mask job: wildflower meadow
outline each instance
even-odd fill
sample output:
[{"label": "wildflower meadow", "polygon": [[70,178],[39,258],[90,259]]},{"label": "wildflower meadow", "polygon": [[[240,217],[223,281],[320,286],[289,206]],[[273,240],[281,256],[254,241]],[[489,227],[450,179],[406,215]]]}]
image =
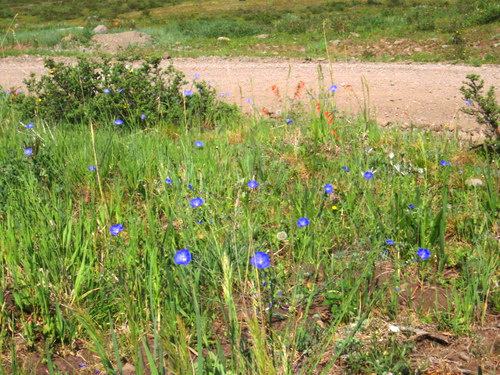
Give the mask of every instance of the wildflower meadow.
[{"label": "wildflower meadow", "polygon": [[[218,100],[219,95],[198,77],[192,82],[170,69],[164,78],[154,63],[134,70],[118,65],[105,71],[87,61],[70,68],[48,62],[48,75],[30,80],[31,93],[0,93],[0,373],[151,374],[384,374],[451,373],[454,365],[491,374],[498,359],[488,346],[500,312],[498,226],[499,156],[487,148],[473,148],[457,134],[380,127],[369,116],[345,117],[335,106],[336,85],[324,83],[319,93],[300,86],[301,103],[292,99],[279,116],[272,118],[256,108],[249,116]],[[446,350],[458,352],[467,346],[466,361],[447,357]],[[469,179],[481,179],[481,184],[469,185]]]}]

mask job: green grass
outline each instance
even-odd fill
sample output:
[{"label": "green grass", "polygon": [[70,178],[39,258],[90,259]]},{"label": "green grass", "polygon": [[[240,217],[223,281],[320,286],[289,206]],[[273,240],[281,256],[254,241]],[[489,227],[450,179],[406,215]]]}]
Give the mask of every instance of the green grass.
[{"label": "green grass", "polygon": [[[10,54],[19,49],[52,47],[58,44],[64,35],[72,34],[73,38],[84,44],[90,37],[88,29],[77,31],[59,29],[78,25],[90,28],[102,22],[115,31],[134,29],[146,31],[155,37],[155,48],[166,49],[173,56],[227,55],[323,57],[325,53],[325,38],[334,58],[341,59],[354,57],[363,60],[457,61],[478,64],[499,62],[498,49],[493,46],[498,40],[500,29],[500,8],[497,3],[486,0],[419,1],[403,0],[399,1],[387,0],[373,1],[321,0],[312,4],[306,1],[283,2],[258,0],[228,3],[224,1],[173,1],[166,4],[158,1],[142,2],[129,0],[124,2],[89,1],[84,8],[80,3],[65,1],[56,7],[50,2],[10,3],[0,18],[0,25],[5,36],[2,45],[4,52]],[[384,47],[382,40],[392,42],[403,39],[402,43],[375,50],[374,46]],[[215,43],[219,35],[231,38],[230,43]],[[256,35],[268,33],[268,39],[256,39]],[[77,43],[64,46],[66,50],[75,49]],[[341,44],[335,47],[329,41],[340,40]],[[19,29],[12,28],[15,23],[22,25]],[[152,52],[148,48],[143,53]]]},{"label": "green grass", "polygon": [[[272,121],[256,115],[209,130],[185,132],[162,123],[146,129],[123,129],[107,123],[92,132],[86,123],[65,127],[34,117],[34,130],[26,130],[4,95],[0,96],[0,285],[4,293],[0,302],[0,335],[1,367],[12,373],[29,372],[20,354],[28,348],[47,354],[75,349],[75,340],[99,355],[87,368],[113,373],[120,370],[122,357],[135,365],[138,373],[148,366],[155,373],[311,374],[341,364],[346,371],[382,372],[413,367],[411,344],[402,333],[388,337],[387,322],[406,324],[409,313],[416,317],[415,326],[425,320],[459,335],[470,334],[488,313],[499,313],[497,220],[498,160],[469,150],[458,138],[444,134],[378,128],[370,119],[338,117],[330,125],[322,112],[334,110],[332,94],[319,94],[320,112],[311,101],[311,111],[302,111],[290,102],[282,120]],[[416,299],[409,305],[405,298],[416,286],[447,292],[446,306],[439,308],[433,297],[426,312]],[[270,254],[271,266],[263,271],[252,266],[249,261],[257,250]],[[194,259],[186,267],[174,264],[174,254],[181,249],[189,249]],[[424,261],[416,257],[418,248],[428,248],[432,257]],[[110,235],[110,226],[121,222],[125,230],[117,236]],[[483,178],[484,186],[467,187],[467,178]],[[381,263],[391,265],[382,282],[377,268]],[[203,197],[202,207],[189,207],[193,197]],[[300,229],[296,221],[306,216],[311,223]],[[333,194],[323,192],[326,182],[336,186]],[[257,180],[260,185],[254,190],[247,187],[248,180]],[[362,173],[373,170],[374,177],[366,180]],[[289,236],[284,241],[276,237],[282,230]],[[30,157],[23,153],[27,147],[35,150]],[[379,318],[386,325],[370,327]],[[193,145],[198,139],[204,142],[202,149]],[[450,161],[450,167],[440,166],[440,160]]]}]

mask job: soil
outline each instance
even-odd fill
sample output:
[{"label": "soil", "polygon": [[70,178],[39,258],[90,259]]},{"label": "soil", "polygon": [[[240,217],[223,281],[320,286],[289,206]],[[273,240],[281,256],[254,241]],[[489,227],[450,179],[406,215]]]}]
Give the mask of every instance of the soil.
[{"label": "soil", "polygon": [[[479,135],[480,127],[473,118],[460,112],[465,103],[459,90],[467,74],[474,73],[481,75],[487,88],[500,85],[500,69],[495,65],[474,66],[442,64],[337,62],[330,64],[324,60],[306,61],[302,59],[272,58],[241,58],[203,57],[199,58],[175,58],[162,61],[163,66],[173,65],[184,72],[190,81],[196,72],[201,75],[200,79],[208,81],[221,93],[230,93],[222,99],[240,105],[246,112],[255,111],[261,113],[264,108],[270,113],[280,114],[286,104],[290,107],[290,101],[282,98],[292,98],[300,82],[304,82],[301,100],[310,100],[310,94],[317,94],[319,88],[328,89],[332,83],[338,86],[335,98],[339,110],[350,114],[361,113],[366,106],[381,125],[394,123],[403,126],[413,125],[430,127],[436,130],[459,127],[470,134]],[[0,85],[5,88],[23,88],[23,79],[31,73],[41,75],[44,71],[42,56],[22,56],[0,59]],[[126,39],[127,45],[132,40],[116,34],[101,34],[98,38],[105,38],[100,42],[112,49],[122,45],[118,42]],[[366,79],[369,95],[363,95],[362,79]],[[279,96],[271,88],[274,84],[279,91]],[[57,58],[66,61],[75,61],[70,58]],[[324,78],[322,82],[319,78],[320,70]],[[500,99],[500,91],[497,90],[497,100]]]}]

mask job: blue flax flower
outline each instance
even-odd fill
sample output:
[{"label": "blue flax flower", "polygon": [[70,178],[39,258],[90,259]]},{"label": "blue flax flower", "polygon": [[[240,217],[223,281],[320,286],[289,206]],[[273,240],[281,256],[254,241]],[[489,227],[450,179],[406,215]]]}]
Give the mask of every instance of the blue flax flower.
[{"label": "blue flax flower", "polygon": [[247,184],[248,187],[253,189],[258,187],[259,186],[258,182],[254,180],[250,180]]},{"label": "blue flax flower", "polygon": [[202,198],[197,197],[197,198],[192,199],[190,202],[190,206],[196,208],[196,207],[200,207],[203,203],[203,202]]},{"label": "blue flax flower", "polygon": [[256,267],[262,269],[264,269],[270,266],[270,259],[269,255],[263,252],[256,252],[254,256],[251,259],[251,263]]},{"label": "blue flax flower", "polygon": [[199,73],[195,73],[194,76],[196,78],[200,78],[200,74]]},{"label": "blue flax flower", "polygon": [[408,207],[411,209],[414,209],[415,207],[415,205],[414,204],[410,204]]},{"label": "blue flax flower", "polygon": [[417,252],[417,255],[423,260],[428,259],[430,256],[431,255],[428,249],[423,248],[419,248]]},{"label": "blue flax flower", "polygon": [[336,85],[332,85],[328,90],[332,92],[333,93],[337,91],[338,87]]},{"label": "blue flax flower", "polygon": [[172,180],[168,178],[166,178],[165,181],[167,184],[172,184]]},{"label": "blue flax flower", "polygon": [[123,232],[123,228],[122,224],[116,224],[110,227],[110,233],[115,236],[119,236],[118,235],[122,230]]},{"label": "blue flax flower", "polygon": [[287,118],[286,121],[287,124],[293,123],[293,120],[289,118]]},{"label": "blue flax flower", "polygon": [[441,167],[442,166],[450,166],[450,162],[443,160],[440,162]]},{"label": "blue flax flower", "polygon": [[304,227],[308,225],[310,224],[308,223],[310,223],[308,219],[304,217],[305,218],[300,218],[297,223],[298,226],[300,227]]},{"label": "blue flax flower", "polygon": [[342,166],[342,169],[346,172],[350,172],[350,169],[345,166]]},{"label": "blue flax flower", "polygon": [[333,185],[329,184],[325,184],[324,188],[325,192],[325,193],[329,194],[334,192],[334,188]]},{"label": "blue flax flower", "polygon": [[121,125],[125,122],[123,120],[119,119],[118,119],[114,121],[114,124],[117,125]]},{"label": "blue flax flower", "polygon": [[205,144],[201,141],[196,141],[195,140],[194,145],[198,147],[203,147],[204,145]]},{"label": "blue flax flower", "polygon": [[387,239],[386,242],[388,245],[393,246],[395,245],[395,242],[391,239]]},{"label": "blue flax flower", "polygon": [[146,115],[144,114],[143,113],[140,117],[142,121],[143,120],[146,119]]},{"label": "blue flax flower", "polygon": [[179,265],[185,265],[189,264],[192,258],[191,254],[190,254],[189,250],[185,249],[184,249],[177,251],[174,257],[174,262]]},{"label": "blue flax flower", "polygon": [[110,93],[110,89],[107,88],[102,91],[105,93]]},{"label": "blue flax flower", "polygon": [[96,168],[95,166],[88,166],[88,171],[92,171],[97,169]]},{"label": "blue flax flower", "polygon": [[33,129],[34,125],[33,122],[29,122],[25,128],[28,129]]},{"label": "blue flax flower", "polygon": [[193,95],[193,91],[189,90],[184,90],[184,95],[187,96],[191,96]]},{"label": "blue flax flower", "polygon": [[364,178],[367,179],[371,179],[373,177],[373,173],[369,171],[365,172],[364,173]]},{"label": "blue flax flower", "polygon": [[29,154],[30,156],[33,152],[32,148],[27,148],[24,150],[24,154],[29,156]]}]

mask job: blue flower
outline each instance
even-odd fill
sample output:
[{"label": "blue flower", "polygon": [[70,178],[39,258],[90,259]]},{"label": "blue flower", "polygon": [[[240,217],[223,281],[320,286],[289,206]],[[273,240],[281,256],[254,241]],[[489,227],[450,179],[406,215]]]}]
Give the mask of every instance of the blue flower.
[{"label": "blue flower", "polygon": [[226,92],[225,95],[228,96],[231,94],[228,92]]},{"label": "blue flower", "polygon": [[97,169],[96,168],[95,166],[88,166],[88,171],[92,171]]},{"label": "blue flower", "polygon": [[342,166],[342,169],[346,172],[350,172],[350,169],[345,166]]},{"label": "blue flower", "polygon": [[7,95],[11,93],[11,91],[9,90],[5,90],[5,94],[7,94]]},{"label": "blue flower", "polygon": [[373,173],[369,171],[365,172],[364,173],[364,178],[367,179],[371,179],[373,177]]},{"label": "blue flower", "polygon": [[188,184],[188,188],[192,190],[194,187],[192,184]]},{"label": "blue flower", "polygon": [[247,102],[249,103],[253,100],[251,98],[247,98]]},{"label": "blue flower", "polygon": [[120,93],[124,91],[123,89],[119,89],[118,92]]},{"label": "blue flower", "polygon": [[415,207],[415,205],[414,204],[410,204],[408,207],[411,209],[414,209]]},{"label": "blue flower", "polygon": [[29,154],[30,156],[33,152],[32,148],[27,148],[24,150],[24,154],[29,156]]},{"label": "blue flower", "polygon": [[465,101],[466,106],[467,105],[471,105],[471,103],[468,99],[467,101]]},{"label": "blue flower", "polygon": [[191,96],[193,95],[193,91],[189,90],[184,90],[184,95],[187,96]]},{"label": "blue flower", "polygon": [[114,124],[117,125],[121,125],[125,122],[123,120],[119,119],[118,119],[114,121]]},{"label": "blue flower", "polygon": [[258,187],[259,186],[258,182],[254,180],[250,180],[247,184],[248,187],[253,189]]},{"label": "blue flower", "polygon": [[332,92],[333,93],[337,91],[338,87],[336,85],[332,85],[328,90]]},{"label": "blue flower", "polygon": [[293,120],[289,118],[287,118],[286,121],[287,124],[293,123]]},{"label": "blue flower", "polygon": [[33,129],[34,125],[33,122],[29,122],[25,128],[28,129]]},{"label": "blue flower", "polygon": [[144,114],[143,113],[140,117],[142,121],[143,120],[146,119],[146,115]]},{"label": "blue flower", "polygon": [[251,259],[251,263],[256,267],[262,269],[268,268],[270,265],[270,259],[269,255],[263,252],[256,252],[254,256]]},{"label": "blue flower", "polygon": [[190,206],[193,207],[200,207],[203,203],[203,202],[202,198],[198,198],[200,197],[196,198],[195,198],[190,201]]},{"label": "blue flower", "polygon": [[308,219],[304,217],[305,218],[300,218],[297,223],[298,226],[300,227],[304,227],[308,225],[310,224],[308,223],[310,223]]},{"label": "blue flower", "polygon": [[107,88],[102,91],[105,93],[110,93],[110,89]]},{"label": "blue flower", "polygon": [[195,73],[194,76],[196,78],[200,78],[200,74],[199,73]]},{"label": "blue flower", "polygon": [[179,265],[185,265],[189,264],[192,258],[191,254],[190,254],[189,250],[185,249],[180,249],[182,250],[177,251],[174,257],[174,262]]},{"label": "blue flower", "polygon": [[333,185],[329,184],[325,184],[324,188],[325,192],[325,193],[329,194],[334,192],[334,188]]},{"label": "blue flower", "polygon": [[441,167],[442,166],[450,166],[450,162],[443,160],[440,162]]},{"label": "blue flower", "polygon": [[110,227],[110,233],[115,236],[119,236],[118,235],[122,230],[123,232],[123,228],[122,224],[116,224]]},{"label": "blue flower", "polygon": [[201,141],[196,141],[195,140],[194,145],[198,147],[203,147],[204,145],[205,144]]},{"label": "blue flower", "polygon": [[423,248],[419,248],[417,252],[417,255],[423,260],[428,259],[430,256],[431,255],[428,249]]},{"label": "blue flower", "polygon": [[391,239],[387,239],[386,242],[388,245],[393,246],[395,245],[395,242]]},{"label": "blue flower", "polygon": [[172,184],[172,180],[168,178],[166,178],[165,181],[167,184]]},{"label": "blue flower", "polygon": [[224,97],[225,95],[226,94],[222,93],[221,92],[220,97]]}]

